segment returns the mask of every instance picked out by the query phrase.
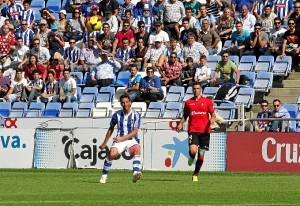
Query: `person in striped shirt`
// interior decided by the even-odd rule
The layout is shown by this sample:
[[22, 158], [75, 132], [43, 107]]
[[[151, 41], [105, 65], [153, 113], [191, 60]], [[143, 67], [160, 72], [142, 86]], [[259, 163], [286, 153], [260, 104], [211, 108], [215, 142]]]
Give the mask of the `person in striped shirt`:
[[129, 96], [127, 94], [123, 94], [120, 98], [122, 109], [114, 113], [111, 120], [109, 129], [108, 130], [104, 141], [100, 147], [103, 150], [108, 150], [107, 143], [113, 133], [115, 125], [118, 127], [117, 136], [113, 138], [113, 142], [108, 155], [105, 160], [104, 163], [102, 175], [99, 183], [105, 184], [107, 180], [107, 176], [112, 165], [112, 161], [121, 153], [126, 150], [133, 156], [133, 175], [132, 180], [134, 184], [142, 177], [142, 173], [140, 171], [141, 160], [140, 159], [141, 148], [139, 144], [138, 133], [139, 127], [140, 129], [141, 118], [140, 114], [131, 108], [132, 103]]
[[274, 10], [275, 14], [282, 20], [283, 25], [287, 25], [288, 21], [288, 20], [293, 12], [294, 12], [294, 4], [293, 0], [274, 0], [274, 6], [275, 4]]
[[[145, 24], [145, 31], [149, 33], [151, 33], [155, 24], [156, 21], [154, 17], [150, 16], [150, 9], [148, 4], [145, 4], [144, 7], [143, 11], [143, 15], [139, 15], [139, 16], [135, 18], [135, 20], [133, 24], [135, 27], [136, 28], [138, 28], [138, 22], [143, 21]], [[135, 34], [136, 32], [137, 34], [137, 29], [136, 30]]]
[[81, 54], [81, 50], [76, 45], [76, 40], [73, 38], [71, 38], [69, 42], [70, 46], [70, 47], [65, 48], [64, 53], [64, 57], [63, 55], [64, 60], [64, 64], [65, 68], [70, 68], [72, 72], [75, 71], [81, 71], [82, 69], [80, 64], [79, 66], [79, 58]]
[[20, 16], [19, 15], [22, 10], [24, 10], [24, 8], [22, 4], [18, 3], [16, 3], [16, 0], [10, 0], [10, 4], [7, 9], [6, 12], [5, 16], [12, 20], [12, 24], [16, 27], [18, 27], [20, 23], [20, 18], [19, 18]]
[[18, 37], [22, 37], [24, 44], [25, 45], [29, 47], [30, 47], [32, 41], [34, 36], [34, 32], [29, 28], [28, 29], [28, 24], [26, 20], [22, 20], [21, 23], [21, 29], [20, 29], [16, 32], [15, 36], [16, 40]]
[[122, 70], [128, 70], [130, 69], [130, 65], [131, 65], [135, 62], [133, 61], [135, 54], [134, 56], [134, 51], [129, 45], [129, 39], [126, 37], [125, 36], [122, 40], [122, 47], [117, 49], [115, 57], [121, 64], [122, 66]]
[[28, 27], [29, 29], [33, 29], [32, 28], [35, 22], [35, 18], [34, 13], [32, 9], [30, 9], [30, 1], [26, 0], [23, 4], [24, 10], [20, 11], [19, 18], [22, 21], [23, 20], [27, 21]]

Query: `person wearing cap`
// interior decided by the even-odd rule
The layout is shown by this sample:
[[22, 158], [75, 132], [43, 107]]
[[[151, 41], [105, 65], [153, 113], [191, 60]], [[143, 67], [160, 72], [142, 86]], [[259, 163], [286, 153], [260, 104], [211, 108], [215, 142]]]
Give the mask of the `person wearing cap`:
[[100, 15], [104, 16], [105, 15], [105, 11], [111, 11], [113, 16], [117, 17], [118, 15], [119, 4], [118, 3], [116, 0], [102, 0], [99, 4], [99, 11]]
[[110, 27], [110, 32], [111, 32], [115, 35], [117, 33], [118, 29], [118, 21], [116, 16], [111, 14], [113, 13], [109, 10], [108, 10], [106, 11], [105, 12], [105, 16], [102, 21], [104, 23], [108, 23]]
[[120, 63], [113, 58], [115, 57], [112, 57], [112, 60], [109, 60], [106, 53], [102, 53], [101, 56], [101, 62], [98, 63], [91, 72], [91, 80], [89, 80], [86, 84], [87, 87], [93, 87], [97, 85], [100, 87], [105, 87], [111, 85], [115, 76], [115, 72], [119, 71], [121, 67]]
[[20, 15], [20, 20], [23, 21], [23, 20], [27, 21], [28, 27], [30, 29], [32, 29], [35, 22], [35, 17], [34, 13], [32, 9], [30, 9], [31, 2], [29, 0], [25, 0], [23, 3], [24, 10], [20, 11], [19, 17]]
[[149, 47], [144, 58], [144, 60], [143, 64], [144, 70], [148, 67], [147, 66], [148, 61], [153, 65], [157, 64], [158, 60], [159, 60], [160, 56], [166, 53], [166, 47], [167, 46], [163, 45], [162, 38], [160, 36], [156, 36], [154, 41], [155, 43]]
[[70, 38], [74, 38], [77, 41], [81, 40], [83, 38], [83, 34], [85, 30], [85, 18], [82, 16], [81, 15], [80, 9], [77, 9], [77, 8], [73, 10], [73, 18], [68, 20], [67, 27], [67, 31], [64, 37], [64, 41], [67, 42], [69, 42]]
[[51, 32], [49, 34], [48, 38], [46, 40], [46, 45], [49, 50], [50, 56], [54, 55], [55, 52], [59, 52], [62, 56], [64, 53], [64, 47], [65, 45], [64, 40], [62, 35], [58, 34], [58, 29], [59, 29], [57, 25], [55, 24], [53, 24], [51, 28]]
[[130, 10], [133, 15], [133, 11], [135, 7], [135, 4], [132, 3], [131, 0], [124, 0], [124, 4], [123, 5], [119, 5], [119, 9], [117, 18], [118, 20], [118, 22], [123, 22], [121, 21], [125, 20], [125, 12], [126, 10]]
[[152, 6], [151, 1], [145, 0], [140, 0], [136, 5], [133, 11], [133, 15], [135, 19], [136, 18], [139, 16], [143, 15], [143, 10], [145, 5], [147, 4], [149, 5], [150, 15], [151, 17], [152, 15]]
[[49, 30], [48, 28], [48, 24], [46, 20], [44, 19], [42, 19], [39, 23], [39, 25], [37, 29], [36, 30], [35, 34], [33, 38], [36, 39], [36, 38], [40, 40], [40, 44], [42, 47], [46, 47], [46, 40], [48, 36], [49, 32], [51, 32], [50, 28]]
[[23, 39], [24, 45], [28, 46], [29, 48], [34, 37], [34, 32], [30, 29], [28, 28], [28, 24], [26, 20], [22, 20], [21, 23], [21, 28], [17, 30], [16, 35], [15, 33], [15, 38], [22, 37]]
[[186, 16], [185, 14], [185, 10], [182, 2], [178, 0], [169, 0], [164, 2], [164, 8], [161, 13], [161, 20], [162, 20], [164, 24], [164, 28], [167, 33], [168, 33], [170, 37], [178, 36], [180, 35], [179, 26], [178, 22], [179, 22]]
[[18, 3], [16, 3], [16, 0], [10, 0], [10, 4], [6, 10], [6, 12], [4, 16], [7, 16], [10, 20], [11, 18], [12, 23], [15, 27], [19, 26], [20, 22], [20, 12], [25, 9], [24, 8], [22, 4]]
[[91, 17], [96, 16], [97, 16], [99, 22], [100, 21], [102, 20], [102, 16], [100, 15], [98, 15], [99, 8], [98, 5], [92, 5], [91, 7], [91, 11], [92, 11], [91, 15], [87, 16], [86, 19], [87, 23], [89, 21]]
[[55, 24], [58, 26], [58, 32], [61, 36], [65, 36], [64, 35], [66, 31], [68, 20], [66, 18], [67, 15], [66, 10], [61, 10], [59, 13], [59, 20], [54, 23]]
[[[156, 21], [154, 17], [150, 15], [150, 9], [149, 4], [145, 4], [143, 10], [143, 14], [138, 16], [138, 17], [135, 18], [135, 20], [133, 24], [137, 29], [138, 27], [138, 23], [139, 21], [143, 21], [145, 24], [145, 31], [149, 33], [153, 31], [152, 30], [154, 26]], [[135, 34], [137, 32], [136, 30]]]
[[96, 4], [98, 3], [93, 0], [87, 0], [87, 2], [82, 4], [81, 7], [82, 14], [86, 19], [87, 17], [92, 15], [92, 11], [91, 7], [94, 5], [98, 5]]
[[48, 28], [51, 28], [52, 24], [54, 24], [55, 20], [56, 22], [55, 16], [51, 13], [49, 9], [45, 8], [44, 7], [41, 11], [42, 19], [46, 20], [47, 22]]
[[150, 35], [148, 40], [148, 44], [151, 45], [153, 44], [156, 37], [159, 36], [162, 40], [162, 41], [166, 47], [167, 46], [168, 46], [170, 40], [169, 39], [169, 34], [162, 30], [162, 22], [160, 21], [156, 21], [155, 26], [155, 31], [153, 31]]

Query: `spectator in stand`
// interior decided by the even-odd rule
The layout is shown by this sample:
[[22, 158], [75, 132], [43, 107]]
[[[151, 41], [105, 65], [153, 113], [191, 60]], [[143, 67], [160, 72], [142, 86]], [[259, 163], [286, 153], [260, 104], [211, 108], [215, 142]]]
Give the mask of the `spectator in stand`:
[[72, 102], [77, 101], [77, 87], [76, 82], [72, 77], [71, 79], [70, 70], [68, 69], [64, 69], [63, 74], [64, 78], [59, 81], [59, 94], [54, 96], [53, 97], [53, 102], [58, 102], [58, 101], [62, 103], [67, 102]]
[[282, 59], [285, 55], [292, 56], [292, 68], [294, 71], [295, 67], [298, 67], [299, 63], [300, 44], [300, 42], [299, 31], [296, 30], [295, 25], [295, 20], [293, 19], [289, 19], [288, 22], [289, 30], [287, 30], [284, 34], [283, 38], [282, 53], [280, 56]]
[[273, 4], [274, 4], [273, 0], [258, 0], [253, 13], [258, 21], [259, 20], [261, 19], [261, 15], [263, 15], [265, 11], [266, 6], [270, 6], [272, 14], [273, 12], [272, 13]]
[[113, 43], [112, 55], [115, 55], [116, 53], [117, 48], [121, 48], [122, 46], [122, 40], [125, 36], [126, 37], [129, 39], [129, 45], [132, 49], [134, 47], [135, 43], [134, 34], [132, 30], [130, 30], [130, 24], [128, 20], [124, 20], [123, 23], [123, 27], [122, 31], [118, 31], [115, 37], [115, 39]]
[[225, 41], [230, 39], [232, 34], [232, 31], [234, 26], [235, 20], [231, 15], [231, 10], [230, 8], [226, 8], [223, 10], [223, 14], [220, 18], [220, 23], [218, 25], [217, 29], [219, 33], [219, 35], [223, 45]]
[[144, 46], [147, 46], [147, 43], [149, 39], [150, 34], [147, 31], [146, 33], [145, 26], [145, 22], [141, 21], [138, 22], [138, 27], [139, 31], [135, 34], [135, 38], [136, 40], [140, 38], [143, 38]]
[[121, 66], [119, 62], [114, 59], [114, 57], [112, 57], [112, 60], [108, 60], [107, 54], [103, 53], [102, 52], [101, 57], [102, 61], [96, 65], [91, 73], [91, 80], [89, 80], [86, 84], [87, 87], [93, 87], [97, 85], [100, 87], [105, 87], [111, 85], [115, 77], [115, 73], [121, 69]]
[[[2, 28], [2, 27], [5, 23], [5, 22], [8, 18], [4, 16], [1, 15], [6, 13], [5, 12], [4, 10], [6, 9], [4, 8], [1, 10], [0, 8], [0, 28]], [[0, 1], [1, 3], [1, 0]]]
[[23, 3], [24, 10], [20, 11], [19, 17], [20, 21], [24, 21], [23, 20], [27, 21], [28, 27], [30, 29], [32, 29], [35, 22], [35, 17], [34, 13], [32, 9], [30, 9], [30, 5], [32, 3], [28, 0], [25, 0]]
[[9, 102], [13, 102], [20, 101], [23, 88], [26, 86], [27, 86], [27, 81], [22, 75], [22, 71], [21, 69], [17, 69], [16, 74], [16, 79], [11, 81], [10, 87], [8, 91], [4, 97], [4, 100]]
[[170, 57], [172, 52], [175, 52], [177, 56], [178, 59], [181, 59], [182, 57], [182, 51], [180, 47], [180, 45], [177, 40], [178, 39], [172, 38], [170, 41], [170, 46], [168, 46], [166, 52], [166, 56], [169, 58]]
[[91, 17], [92, 17], [96, 16], [98, 19], [98, 21], [101, 21], [102, 20], [102, 16], [100, 15], [98, 15], [98, 11], [99, 9], [98, 5], [93, 5], [91, 6], [91, 10], [92, 12], [90, 16], [89, 14], [86, 18], [87, 21], [89, 21]]
[[125, 20], [124, 19], [122, 23], [120, 23], [119, 31], [122, 31], [123, 29], [123, 23], [126, 19], [126, 21], [128, 21], [130, 25], [130, 28], [134, 33], [136, 30], [134, 23], [135, 20], [132, 15], [131, 10], [126, 10], [125, 13]]
[[99, 43], [101, 47], [101, 50], [102, 52], [111, 53], [112, 49], [112, 47], [115, 36], [110, 30], [110, 25], [107, 23], [103, 23], [102, 28], [103, 32], [99, 37]]
[[164, 2], [164, 7], [162, 11], [161, 12], [161, 21], [162, 19], [164, 25], [164, 29], [168, 34], [170, 37], [174, 37], [178, 38], [180, 36], [179, 23], [185, 16], [185, 10], [182, 2], [178, 0], [166, 0], [168, 1]]
[[56, 52], [60, 53], [62, 56], [64, 53], [64, 47], [65, 45], [64, 40], [62, 35], [58, 34], [58, 29], [59, 29], [57, 25], [53, 24], [53, 26], [51, 28], [51, 32], [49, 34], [48, 38], [46, 40], [46, 44], [48, 49], [51, 56]]
[[207, 57], [204, 55], [203, 54], [200, 58], [200, 63], [196, 68], [195, 76], [194, 77], [195, 82], [199, 82], [201, 87], [203, 89], [209, 85], [210, 81], [211, 72], [211, 68], [207, 67]]
[[66, 10], [60, 10], [59, 15], [59, 20], [57, 21], [55, 21], [55, 23], [58, 27], [58, 34], [62, 36], [64, 36], [66, 32], [68, 20], [66, 18], [67, 15]]
[[[96, 40], [95, 38], [90, 38], [88, 48], [83, 48], [81, 51], [80, 60], [82, 67], [83, 70], [82, 71], [83, 73], [88, 72], [92, 72], [95, 66], [100, 62], [101, 62], [100, 53], [99, 51], [100, 45]], [[93, 47], [96, 43], [98, 48]]]
[[287, 26], [288, 20], [293, 12], [294, 12], [294, 4], [293, 0], [274, 0], [274, 13], [282, 20], [282, 24]]
[[243, 5], [242, 8], [241, 14], [239, 14], [238, 18], [237, 16], [237, 21], [239, 21], [243, 22], [243, 30], [245, 30], [249, 32], [253, 32], [254, 30], [254, 26], [256, 22], [256, 20], [255, 16], [250, 13], [248, 9], [247, 5]]
[[23, 68], [23, 66], [26, 62], [23, 63], [23, 59], [24, 59], [26, 54], [28, 53], [29, 49], [28, 47], [23, 44], [23, 38], [19, 37], [20, 38], [17, 38], [15, 49], [12, 55], [11, 54], [11, 59], [13, 60], [10, 65], [10, 67], [15, 68], [17, 67], [21, 69]]
[[37, 58], [37, 62], [38, 62], [44, 66], [45, 69], [48, 65], [50, 57], [51, 57], [48, 49], [40, 46], [40, 40], [38, 39], [33, 39], [33, 48], [29, 50], [28, 54], [26, 55], [26, 59], [23, 60], [26, 62], [29, 60], [29, 56], [35, 55]]
[[153, 5], [152, 12], [153, 17], [157, 20], [160, 20], [161, 21], [160, 17], [161, 15], [161, 11], [163, 10], [164, 6], [164, 0], [157, 0], [155, 4]]
[[221, 0], [207, 0], [206, 6], [207, 8], [207, 12], [210, 16], [211, 13], [215, 18], [217, 23], [220, 19], [220, 15], [221, 11], [220, 13], [221, 8], [225, 7], [224, 6]]
[[[273, 120], [271, 123], [270, 132], [283, 132], [292, 131], [292, 121], [284, 120]], [[273, 99], [273, 105], [274, 109], [272, 113], [272, 118], [290, 118], [290, 115], [287, 109], [283, 107], [281, 102], [279, 99], [275, 99], [274, 101]]]
[[142, 79], [140, 88], [140, 92], [136, 98], [136, 101], [139, 102], [145, 102], [149, 107], [150, 102], [157, 102], [158, 100], [162, 100], [164, 97], [163, 91], [161, 86], [161, 82], [160, 78], [155, 75], [154, 76], [154, 71], [152, 67], [148, 67], [146, 71], [147, 76], [146, 76]]
[[272, 11], [272, 7], [270, 5], [266, 5], [264, 11], [264, 12], [261, 16], [261, 17], [257, 22], [257, 23], [261, 23], [262, 27], [262, 31], [267, 33], [269, 38], [270, 36], [270, 32], [272, 28], [273, 30], [274, 26], [274, 20], [277, 16]]
[[281, 54], [283, 42], [284, 41], [283, 38], [284, 35], [287, 30], [281, 27], [281, 21], [277, 16], [274, 20], [275, 29], [274, 27], [270, 32], [270, 36], [269, 49], [266, 54], [270, 54], [273, 55], [276, 60], [276, 58], [277, 56]]
[[136, 5], [134, 9], [133, 10], [133, 17], [136, 18], [140, 15], [143, 15], [143, 11], [145, 4], [148, 4], [149, 6], [150, 12], [150, 16], [152, 16], [152, 5], [150, 1], [144, 0], [140, 0]]
[[117, 18], [118, 20], [118, 22], [123, 22], [121, 21], [125, 20], [125, 12], [126, 10], [130, 10], [133, 15], [133, 11], [135, 7], [135, 5], [130, 1], [132, 0], [124, 0], [124, 4], [123, 5], [119, 5], [119, 9]]
[[46, 8], [43, 8], [41, 12], [42, 16], [42, 21], [43, 19], [47, 21], [48, 28], [51, 28], [55, 21], [56, 21], [55, 16], [51, 14], [50, 10]]
[[81, 71], [82, 69], [81, 65], [79, 63], [79, 59], [81, 54], [81, 50], [76, 46], [76, 41], [74, 38], [70, 38], [70, 39], [69, 43], [70, 47], [65, 48], [64, 53], [64, 67], [66, 68], [70, 68], [71, 71]]
[[[182, 21], [179, 22], [180, 27], [181, 26], [185, 26], [183, 24], [183, 19], [187, 18], [189, 22], [189, 28], [196, 29], [198, 34], [200, 28], [200, 24], [198, 20], [194, 17], [192, 15], [192, 8], [188, 7], [185, 8], [186, 17], [183, 18]], [[180, 37], [182, 36], [181, 34]]]
[[186, 59], [189, 57], [192, 57], [194, 63], [198, 63], [198, 59], [199, 60], [201, 55], [203, 55], [208, 56], [209, 54], [206, 48], [200, 43], [195, 41], [196, 39], [196, 38], [195, 34], [191, 33], [189, 33], [188, 36], [188, 41], [186, 45], [184, 46], [182, 51], [183, 59], [186, 63]]
[[201, 5], [200, 8], [200, 13], [201, 15], [199, 19], [200, 26], [201, 30], [203, 30], [203, 26], [202, 23], [204, 19], [205, 21], [205, 19], [209, 21], [210, 28], [214, 28], [212, 29], [216, 28], [216, 21], [215, 17], [211, 14], [207, 14], [207, 9], [205, 5]]
[[[182, 19], [183, 30], [181, 31], [180, 38], [182, 46], [182, 47], [186, 45], [187, 44], [188, 36], [189, 33], [193, 33], [197, 38], [198, 36], [199, 33], [201, 33], [194, 28], [191, 28], [190, 25], [188, 17], [186, 17]], [[198, 38], [197, 39], [198, 41]]]
[[87, 31], [83, 34], [82, 45], [81, 44], [82, 49], [86, 47], [86, 43], [87, 45], [89, 41], [91, 38], [98, 40], [100, 36], [100, 31], [96, 30], [97, 31]]
[[49, 70], [47, 74], [47, 81], [44, 88], [43, 87], [43, 91], [41, 95], [37, 97], [37, 102], [51, 102], [53, 97], [58, 94], [59, 87], [58, 86], [58, 82], [54, 79], [54, 75], [55, 75], [53, 70]]
[[58, 81], [62, 79], [63, 77], [62, 73], [64, 69], [62, 65], [59, 64], [60, 58], [61, 60], [61, 56], [60, 54], [56, 52], [50, 59], [50, 63], [45, 71], [43, 75], [43, 79], [45, 80], [47, 76], [47, 74], [50, 70], [54, 71], [54, 79]]
[[[217, 86], [224, 83], [225, 82], [235, 82], [235, 83], [237, 87], [240, 79], [240, 73], [236, 65], [230, 60], [229, 59], [229, 54], [226, 50], [222, 55], [222, 60], [217, 63], [215, 73], [214, 71], [214, 75], [211, 81], [211, 84]], [[219, 71], [220, 73], [220, 78], [217, 78]], [[236, 79], [234, 79], [234, 73], [236, 73]]]
[[192, 86], [194, 81], [195, 72], [196, 70], [196, 65], [198, 65], [193, 63], [193, 59], [190, 57], [189, 56], [186, 60], [186, 65], [187, 66], [183, 67], [182, 72], [182, 83], [183, 85]]
[[14, 51], [15, 39], [14, 37], [11, 33], [10, 35], [9, 26], [7, 25], [3, 25], [2, 28], [2, 33], [0, 35], [0, 56], [4, 56], [12, 53], [13, 49]]
[[7, 93], [10, 87], [11, 81], [9, 78], [3, 75], [3, 70], [4, 69], [0, 68], [0, 98], [2, 99]]
[[36, 69], [37, 70], [33, 70], [33, 80], [28, 83], [28, 85], [24, 87], [22, 92], [21, 101], [25, 102], [25, 101], [30, 105], [32, 101], [36, 98], [41, 95], [41, 93], [43, 86], [43, 80], [40, 79], [40, 71]]
[[242, 8], [244, 5], [247, 6], [247, 10], [249, 11], [250, 9], [252, 15], [256, 5], [256, 0], [232, 0], [231, 8], [232, 8], [233, 13], [233, 17], [236, 18], [238, 17], [239, 13], [242, 13], [243, 8]]
[[5, 14], [8, 7], [7, 2], [9, 2], [5, 0], [4, 2], [4, 0], [0, 0], [0, 11], [1, 11]]
[[147, 50], [147, 48], [144, 43], [144, 39], [141, 37], [140, 36], [137, 40], [137, 48], [135, 50], [135, 63], [140, 71], [142, 67], [143, 68], [144, 68], [143, 63], [143, 58], [145, 57]]
[[[269, 109], [269, 104], [267, 100], [262, 100], [260, 103], [261, 108], [261, 112], [258, 112], [257, 117], [258, 118], [271, 118], [272, 114], [272, 113]], [[271, 122], [267, 120], [258, 120], [254, 122], [254, 128], [256, 132], [267, 132], [269, 130], [270, 124]]]
[[118, 12], [119, 6], [118, 2], [115, 0], [102, 0], [99, 4], [99, 11], [100, 15], [104, 16], [105, 15], [105, 11], [111, 11], [112, 14], [116, 17], [118, 16]]
[[206, 19], [202, 21], [202, 24], [203, 30], [200, 32], [199, 39], [203, 44], [208, 51], [210, 56], [211, 55], [217, 54], [218, 50], [217, 46], [220, 41], [220, 38], [214, 29], [210, 29], [209, 26], [209, 21]]
[[169, 41], [169, 36], [166, 32], [162, 30], [162, 22], [160, 21], [156, 21], [155, 26], [155, 31], [152, 32], [149, 37], [148, 41], [148, 45], [152, 45], [153, 44], [156, 37], [159, 36], [162, 40], [162, 41], [166, 47], [167, 46], [168, 46], [170, 39]]
[[196, 0], [191, 0], [187, 2], [186, 0], [184, 3], [184, 7], [187, 8], [191, 8], [192, 12], [192, 16], [196, 18], [197, 19], [199, 19], [201, 15], [200, 10], [200, 2]]
[[171, 54], [169, 60], [170, 61], [165, 62], [161, 68], [160, 67], [159, 72], [161, 76], [161, 84], [165, 86], [170, 85], [181, 86], [182, 81], [181, 80], [181, 76], [182, 65], [178, 60], [177, 55], [175, 52], [171, 52]]
[[42, 19], [39, 24], [39, 26], [35, 32], [35, 34], [33, 38], [35, 39], [39, 39], [40, 43], [41, 48], [42, 47], [45, 47], [46, 49], [46, 40], [48, 36], [48, 35], [51, 31], [52, 30], [48, 29], [48, 25], [46, 20]]
[[245, 54], [255, 55], [258, 60], [259, 55], [264, 55], [266, 52], [268, 48], [267, 49], [267, 44], [269, 41], [268, 34], [262, 31], [262, 26], [260, 23], [256, 23], [254, 26], [254, 32], [251, 32], [250, 37], [250, 45], [252, 49], [245, 52]]
[[82, 4], [86, 3], [86, 0], [70, 0], [70, 7], [64, 8], [67, 9], [68, 12], [73, 11], [76, 9], [81, 9]]
[[117, 49], [116, 56], [115, 55], [116, 60], [120, 63], [122, 67], [121, 69], [124, 71], [125, 71], [129, 70], [134, 63], [134, 55], [135, 57], [134, 50], [130, 47], [129, 46], [129, 42], [128, 38], [124, 37], [122, 40], [122, 47]]
[[[231, 38], [232, 42], [230, 47], [228, 47], [227, 52], [231, 55], [238, 55], [239, 57], [243, 56], [244, 53], [246, 49], [248, 49], [250, 42], [250, 33], [246, 30], [243, 29], [243, 25], [242, 22], [238, 21], [240, 22], [236, 22], [236, 31], [233, 32], [231, 36]], [[234, 45], [238, 44], [237, 45], [237, 46]]]
[[82, 14], [85, 18], [93, 14], [92, 13], [91, 7], [94, 5], [98, 5], [96, 4], [98, 3], [93, 0], [87, 0], [87, 2], [82, 4], [81, 7]]
[[114, 37], [115, 36], [118, 30], [118, 21], [115, 15], [112, 15], [112, 12], [110, 10], [106, 10], [108, 11], [105, 11], [105, 16], [102, 21], [103, 25], [104, 23], [108, 23], [110, 27], [110, 32], [113, 33]]
[[12, 22], [12, 23], [15, 27], [19, 27], [20, 23], [20, 12], [24, 10], [24, 8], [22, 4], [18, 3], [16, 3], [16, 0], [10, 0], [10, 3], [7, 9], [6, 10], [5, 16], [9, 18]]
[[[36, 55], [31, 55], [29, 59], [29, 61], [27, 65], [26, 66], [24, 76], [26, 78], [27, 82], [29, 82], [33, 80], [34, 79], [33, 76], [33, 71], [38, 70], [40, 74], [44, 74], [45, 69], [44, 69], [43, 65], [39, 63]], [[44, 77], [43, 79], [45, 79]]]
[[[134, 28], [138, 28], [138, 22], [143, 21], [145, 25], [145, 30], [147, 33], [151, 33], [155, 24], [156, 21], [155, 18], [150, 15], [150, 8], [148, 4], [146, 4], [144, 5], [143, 14], [136, 17], [134, 23], [132, 24], [136, 27]], [[137, 29], [136, 32], [134, 33], [137, 33]]]
[[130, 79], [127, 87], [124, 91], [130, 98], [132, 102], [135, 101], [136, 98], [140, 91], [140, 86], [142, 79], [142, 77], [139, 73], [138, 75], [138, 70], [137, 65], [133, 64], [130, 69], [130, 73], [131, 73]]
[[19, 37], [23, 38], [24, 45], [26, 45], [28, 47], [32, 46], [31, 45], [31, 43], [34, 37], [34, 32], [30, 29], [28, 28], [28, 24], [26, 20], [22, 20], [21, 23], [21, 29], [20, 29], [16, 32], [15, 37], [17, 39]]
[[290, 18], [294, 19], [296, 24], [295, 28], [296, 28], [297, 31], [300, 31], [300, 2], [298, 1], [294, 3], [294, 7], [295, 11], [290, 15]]
[[165, 54], [166, 50], [166, 49], [165, 45], [162, 45], [162, 38], [160, 36], [156, 36], [154, 45], [151, 45], [148, 49], [144, 58], [143, 66], [145, 70], [146, 69], [148, 61], [153, 65], [157, 64], [159, 59], [162, 54]]
[[74, 38], [77, 41], [81, 40], [83, 38], [83, 34], [85, 30], [85, 18], [81, 16], [81, 13], [79, 9], [74, 9], [73, 13], [73, 17], [72, 19], [68, 19], [66, 31], [66, 33], [64, 37], [64, 41], [67, 42], [71, 41], [70, 40], [70, 38]]

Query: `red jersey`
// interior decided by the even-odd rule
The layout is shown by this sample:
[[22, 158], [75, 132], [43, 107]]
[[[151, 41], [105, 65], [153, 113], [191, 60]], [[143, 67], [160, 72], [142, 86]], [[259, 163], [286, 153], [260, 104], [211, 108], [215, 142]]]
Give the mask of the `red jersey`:
[[11, 53], [12, 52], [10, 48], [11, 45], [12, 47], [15, 43], [15, 39], [13, 35], [9, 34], [6, 36], [2, 36], [4, 35], [0, 34], [0, 54], [6, 54], [6, 55]]
[[193, 98], [190, 99], [185, 102], [184, 113], [184, 114], [188, 114], [189, 118], [188, 123], [188, 133], [210, 133], [210, 125], [209, 114], [213, 114], [214, 112], [213, 103], [211, 100], [204, 97], [200, 97], [197, 101]]
[[123, 38], [126, 37], [129, 39], [129, 43], [131, 39], [134, 39], [134, 34], [132, 30], [130, 30], [126, 33], [125, 33], [122, 31], [118, 31], [116, 34], [115, 38], [118, 39], [118, 43], [117, 48], [121, 48], [123, 44], [122, 41]]

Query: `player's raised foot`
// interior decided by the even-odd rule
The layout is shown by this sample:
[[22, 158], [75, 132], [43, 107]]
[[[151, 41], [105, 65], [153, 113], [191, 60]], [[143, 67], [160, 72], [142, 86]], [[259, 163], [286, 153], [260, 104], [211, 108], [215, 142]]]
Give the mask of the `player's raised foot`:
[[198, 182], [198, 176], [192, 176], [192, 181], [194, 182]]
[[193, 164], [194, 160], [194, 159], [195, 158], [189, 157], [188, 161], [188, 165], [191, 166]]
[[133, 180], [132, 178], [133, 183], [135, 183], [139, 180], [141, 179], [142, 175], [142, 173], [141, 172], [137, 172], [133, 174]]
[[100, 182], [101, 184], [105, 184], [107, 179], [107, 176], [101, 176]]

